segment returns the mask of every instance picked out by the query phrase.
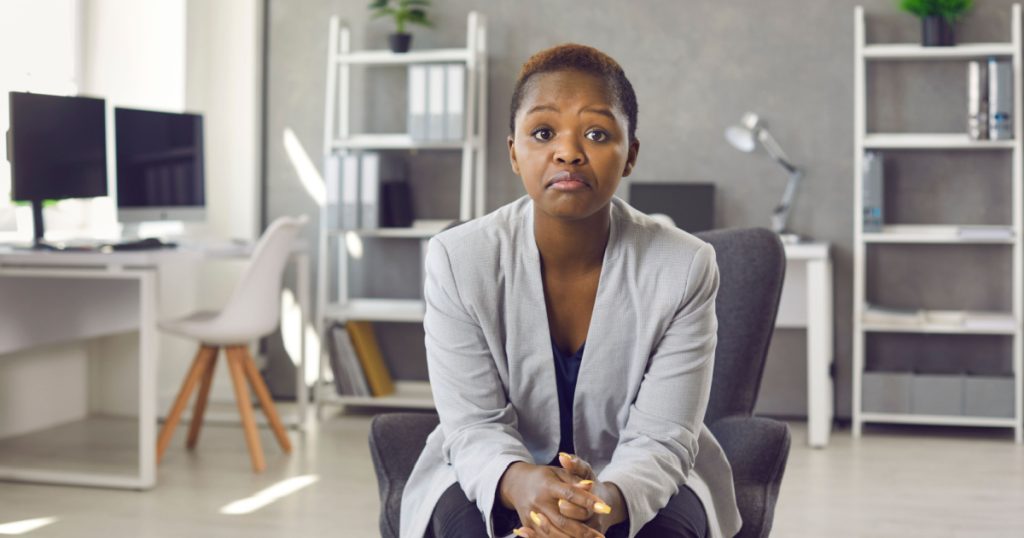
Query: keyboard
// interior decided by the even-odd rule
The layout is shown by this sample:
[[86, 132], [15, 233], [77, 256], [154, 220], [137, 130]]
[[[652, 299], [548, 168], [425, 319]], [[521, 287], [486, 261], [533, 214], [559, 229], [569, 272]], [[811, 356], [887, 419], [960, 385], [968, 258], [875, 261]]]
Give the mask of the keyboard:
[[145, 239], [126, 241], [104, 245], [114, 251], [127, 251], [154, 250], [168, 248], [175, 248], [178, 244], [171, 242], [166, 242], [156, 238], [145, 238]]

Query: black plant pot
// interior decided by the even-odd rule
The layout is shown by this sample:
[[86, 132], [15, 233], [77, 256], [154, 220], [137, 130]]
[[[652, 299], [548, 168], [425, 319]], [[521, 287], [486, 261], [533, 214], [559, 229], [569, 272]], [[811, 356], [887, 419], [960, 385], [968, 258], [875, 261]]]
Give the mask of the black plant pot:
[[936, 46], [951, 46], [955, 45], [955, 39], [953, 27], [951, 23], [941, 16], [937, 15], [933, 15], [921, 18], [922, 24], [922, 45], [927, 47]]
[[389, 47], [392, 52], [399, 53], [403, 53], [408, 52], [410, 48], [412, 35], [408, 33], [394, 33], [388, 35]]

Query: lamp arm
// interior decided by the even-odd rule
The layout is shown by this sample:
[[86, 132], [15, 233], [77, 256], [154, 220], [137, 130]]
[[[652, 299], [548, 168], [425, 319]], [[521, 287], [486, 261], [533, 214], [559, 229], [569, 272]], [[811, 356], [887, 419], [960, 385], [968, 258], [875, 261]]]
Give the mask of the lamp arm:
[[758, 139], [772, 158], [787, 170], [790, 175], [798, 173], [797, 167], [791, 163], [789, 158], [781, 148], [767, 129], [761, 128], [758, 133]]
[[803, 175], [802, 171], [794, 167], [791, 172], [781, 200], [774, 210], [772, 217], [772, 230], [780, 234], [788, 232], [788, 220], [797, 191]]

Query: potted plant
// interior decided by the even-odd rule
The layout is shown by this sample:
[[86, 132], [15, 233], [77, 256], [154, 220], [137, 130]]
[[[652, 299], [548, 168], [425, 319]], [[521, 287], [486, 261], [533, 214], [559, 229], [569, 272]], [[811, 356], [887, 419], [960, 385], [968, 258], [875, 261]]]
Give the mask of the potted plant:
[[406, 24], [417, 24], [428, 27], [432, 26], [431, 22], [427, 19], [425, 10], [430, 4], [429, 0], [375, 0], [368, 6], [373, 12], [373, 18], [388, 16], [394, 17], [396, 25], [396, 32], [389, 35], [389, 47], [393, 52], [402, 53], [407, 52], [410, 48], [412, 35], [405, 32]]
[[922, 24], [922, 46], [953, 46], [955, 42], [953, 24], [967, 12], [973, 5], [973, 0], [900, 0], [900, 8], [921, 18]]

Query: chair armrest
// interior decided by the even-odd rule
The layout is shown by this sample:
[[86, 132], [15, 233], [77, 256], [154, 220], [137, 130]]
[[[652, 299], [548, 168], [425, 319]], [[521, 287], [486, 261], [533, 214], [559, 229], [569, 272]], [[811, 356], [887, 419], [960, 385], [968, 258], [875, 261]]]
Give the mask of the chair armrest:
[[389, 413], [374, 416], [370, 424], [369, 447], [378, 483], [381, 509], [380, 516], [381, 536], [388, 538], [397, 538], [399, 529], [399, 516], [402, 495], [406, 483], [425, 445], [427, 437], [439, 425], [439, 419], [436, 413]]
[[734, 416], [720, 419], [708, 427], [722, 447], [731, 466], [736, 484], [749, 483], [779, 485], [781, 481], [787, 461], [791, 443], [791, 435], [787, 425], [778, 421], [760, 417]]

